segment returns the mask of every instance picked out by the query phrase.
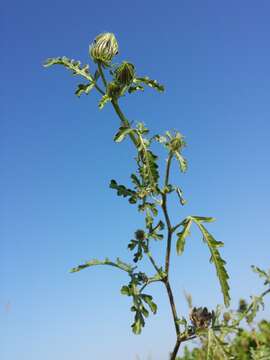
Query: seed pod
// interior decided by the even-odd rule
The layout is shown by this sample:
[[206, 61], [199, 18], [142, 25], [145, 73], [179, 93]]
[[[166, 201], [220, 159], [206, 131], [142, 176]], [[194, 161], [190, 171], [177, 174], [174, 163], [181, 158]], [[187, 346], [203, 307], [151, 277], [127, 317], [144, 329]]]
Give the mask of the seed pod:
[[97, 36], [92, 44], [90, 45], [89, 50], [90, 55], [93, 59], [95, 61], [100, 61], [105, 65], [109, 65], [115, 55], [117, 55], [118, 51], [118, 44], [114, 34], [112, 33], [102, 33]]
[[190, 317], [191, 321], [195, 328], [200, 329], [204, 329], [208, 328], [210, 324], [213, 317], [213, 313], [208, 312], [208, 310], [206, 307], [202, 308], [203, 307], [198, 308], [194, 307], [191, 312]]
[[115, 71], [115, 78], [118, 83], [122, 86], [128, 86], [132, 83], [135, 76], [135, 68], [133, 64], [127, 62], [123, 62]]

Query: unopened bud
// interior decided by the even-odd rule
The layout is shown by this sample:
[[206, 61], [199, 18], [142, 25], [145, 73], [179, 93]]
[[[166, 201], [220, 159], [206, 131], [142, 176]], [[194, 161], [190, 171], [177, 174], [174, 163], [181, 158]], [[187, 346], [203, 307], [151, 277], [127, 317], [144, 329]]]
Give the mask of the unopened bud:
[[139, 231], [138, 229], [135, 233], [135, 236], [137, 240], [141, 241], [145, 240], [145, 233], [144, 231], [139, 229]]
[[89, 50], [90, 54], [94, 61], [99, 61], [103, 63], [105, 65], [109, 65], [112, 59], [118, 52], [118, 44], [114, 34], [112, 33], [102, 33], [97, 36], [94, 41], [90, 46]]
[[231, 318], [231, 314], [229, 312], [225, 312], [223, 315], [224, 322], [227, 323], [229, 322]]
[[123, 62], [115, 71], [115, 78], [118, 83], [123, 86], [128, 86], [132, 83], [135, 76], [135, 68], [133, 64], [127, 62]]

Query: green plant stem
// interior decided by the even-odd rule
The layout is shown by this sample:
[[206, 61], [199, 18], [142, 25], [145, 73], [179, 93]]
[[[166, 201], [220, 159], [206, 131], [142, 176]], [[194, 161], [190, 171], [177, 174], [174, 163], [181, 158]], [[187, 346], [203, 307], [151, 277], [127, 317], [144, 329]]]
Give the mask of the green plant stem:
[[181, 341], [182, 340], [178, 339], [177, 340], [172, 353], [170, 355], [170, 360], [175, 360], [178, 352], [179, 351], [180, 343], [181, 345]]
[[105, 93], [96, 83], [95, 81], [95, 87], [98, 92], [104, 96], [105, 94]]
[[[168, 276], [169, 272], [171, 245], [173, 230], [170, 220], [167, 208], [167, 198], [166, 194], [162, 194], [162, 207], [166, 222], [168, 231], [167, 242], [166, 257], [165, 266], [166, 278], [162, 278], [165, 285], [169, 299], [171, 309], [173, 317], [177, 338], [177, 340], [172, 354], [171, 355], [171, 360], [175, 360], [181, 343], [180, 334], [180, 328], [178, 322], [178, 318], [175, 304], [173, 295], [169, 281]], [[123, 113], [119, 106], [117, 99], [112, 99], [111, 102], [113, 107], [121, 121], [124, 126], [129, 128], [130, 124], [128, 120]], [[170, 168], [172, 157], [172, 153], [170, 153], [167, 162], [165, 180], [165, 186], [167, 186], [169, 182], [169, 178]], [[98, 68], [104, 85], [107, 90], [107, 82], [104, 75], [101, 64], [98, 62]], [[139, 140], [138, 140], [133, 132], [129, 134], [129, 136], [137, 149]], [[160, 270], [149, 252], [148, 257], [156, 270], [160, 275]]]
[[150, 252], [147, 252], [147, 255], [150, 261], [157, 272], [157, 273], [161, 275], [160, 273], [160, 269], [159, 268], [156, 264]]
[[[252, 301], [245, 311], [242, 314], [240, 318], [233, 323], [232, 323], [231, 327], [233, 327], [238, 326], [241, 321], [245, 318], [252, 309], [253, 305], [253, 301]], [[258, 297], [264, 298], [262, 297], [266, 296], [269, 292], [270, 294], [270, 288], [266, 290]]]
[[[172, 238], [173, 230], [170, 220], [167, 208], [167, 194], [165, 193], [166, 194], [162, 194], [162, 208], [167, 226], [168, 233], [167, 238], [166, 256], [165, 263], [165, 271], [167, 275], [168, 278], [169, 276], [170, 259], [171, 247], [171, 242]], [[172, 157], [173, 156], [171, 152], [170, 152], [167, 160], [166, 171], [164, 186], [164, 187], [168, 186], [169, 180], [170, 169]]]
[[97, 62], [98, 66], [98, 69], [102, 79], [105, 89], [106, 91], [107, 89], [107, 83], [104, 73], [102, 69], [102, 65], [100, 61]]

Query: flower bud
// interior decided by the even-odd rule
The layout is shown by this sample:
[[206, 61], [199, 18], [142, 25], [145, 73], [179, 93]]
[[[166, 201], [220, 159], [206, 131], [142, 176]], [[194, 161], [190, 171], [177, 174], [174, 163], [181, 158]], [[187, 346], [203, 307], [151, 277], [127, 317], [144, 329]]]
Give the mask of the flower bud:
[[112, 33], [102, 33], [97, 36], [94, 41], [90, 46], [89, 50], [90, 54], [94, 61], [100, 61], [105, 65], [109, 65], [109, 64], [114, 56], [118, 53], [118, 44], [114, 34]]
[[225, 312], [223, 315], [224, 322], [227, 323], [229, 322], [231, 318], [231, 314], [229, 312]]
[[141, 241], [145, 240], [145, 232], [143, 230], [139, 229], [135, 232], [135, 236], [137, 240]]
[[115, 71], [115, 78], [118, 83], [122, 86], [128, 86], [132, 83], [135, 76], [135, 68], [133, 64], [127, 62], [123, 62]]
[[191, 321], [195, 328], [200, 329], [204, 329], [208, 328], [213, 317], [213, 313], [208, 312], [208, 310], [206, 307], [202, 308], [203, 307], [198, 308], [194, 307], [191, 312], [190, 317]]

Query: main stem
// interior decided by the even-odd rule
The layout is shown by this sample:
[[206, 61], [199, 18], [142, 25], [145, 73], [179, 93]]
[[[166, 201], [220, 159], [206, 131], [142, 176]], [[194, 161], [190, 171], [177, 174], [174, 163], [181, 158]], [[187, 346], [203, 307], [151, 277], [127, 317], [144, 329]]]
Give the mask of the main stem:
[[[165, 267], [166, 277], [164, 281], [170, 303], [170, 305], [174, 321], [175, 329], [177, 339], [173, 351], [170, 356], [170, 360], [175, 360], [181, 343], [180, 336], [181, 335], [175, 303], [170, 283], [169, 278], [170, 263], [171, 247], [172, 236], [174, 231], [172, 226], [168, 212], [167, 205], [167, 194], [165, 191], [162, 196], [162, 208], [164, 215], [167, 227], [167, 243], [166, 252]], [[169, 182], [169, 178], [171, 162], [173, 156], [170, 151], [167, 161], [166, 172], [165, 177], [164, 188], [168, 187]]]
[[[167, 292], [169, 300], [174, 322], [176, 334], [177, 339], [174, 347], [173, 351], [170, 356], [170, 360], [175, 360], [181, 343], [180, 335], [181, 335], [175, 303], [172, 291], [169, 280], [170, 257], [171, 249], [171, 244], [172, 236], [174, 229], [171, 224], [171, 223], [167, 208], [167, 196], [165, 192], [162, 196], [162, 208], [164, 215], [168, 231], [167, 240], [166, 254], [165, 265], [165, 269], [166, 277], [162, 281], [164, 282]], [[130, 127], [130, 123], [123, 113], [119, 106], [117, 99], [112, 99], [111, 103], [113, 107], [121, 121], [124, 126]], [[169, 178], [170, 168], [172, 157], [172, 153], [170, 152], [167, 162], [165, 179], [164, 186], [168, 186], [169, 182]], [[101, 63], [98, 61], [98, 68], [105, 88], [107, 91], [107, 82], [103, 72]], [[130, 133], [129, 135], [132, 141], [137, 149], [138, 141], [134, 133]], [[155, 268], [156, 268], [156, 264], [151, 261]]]

